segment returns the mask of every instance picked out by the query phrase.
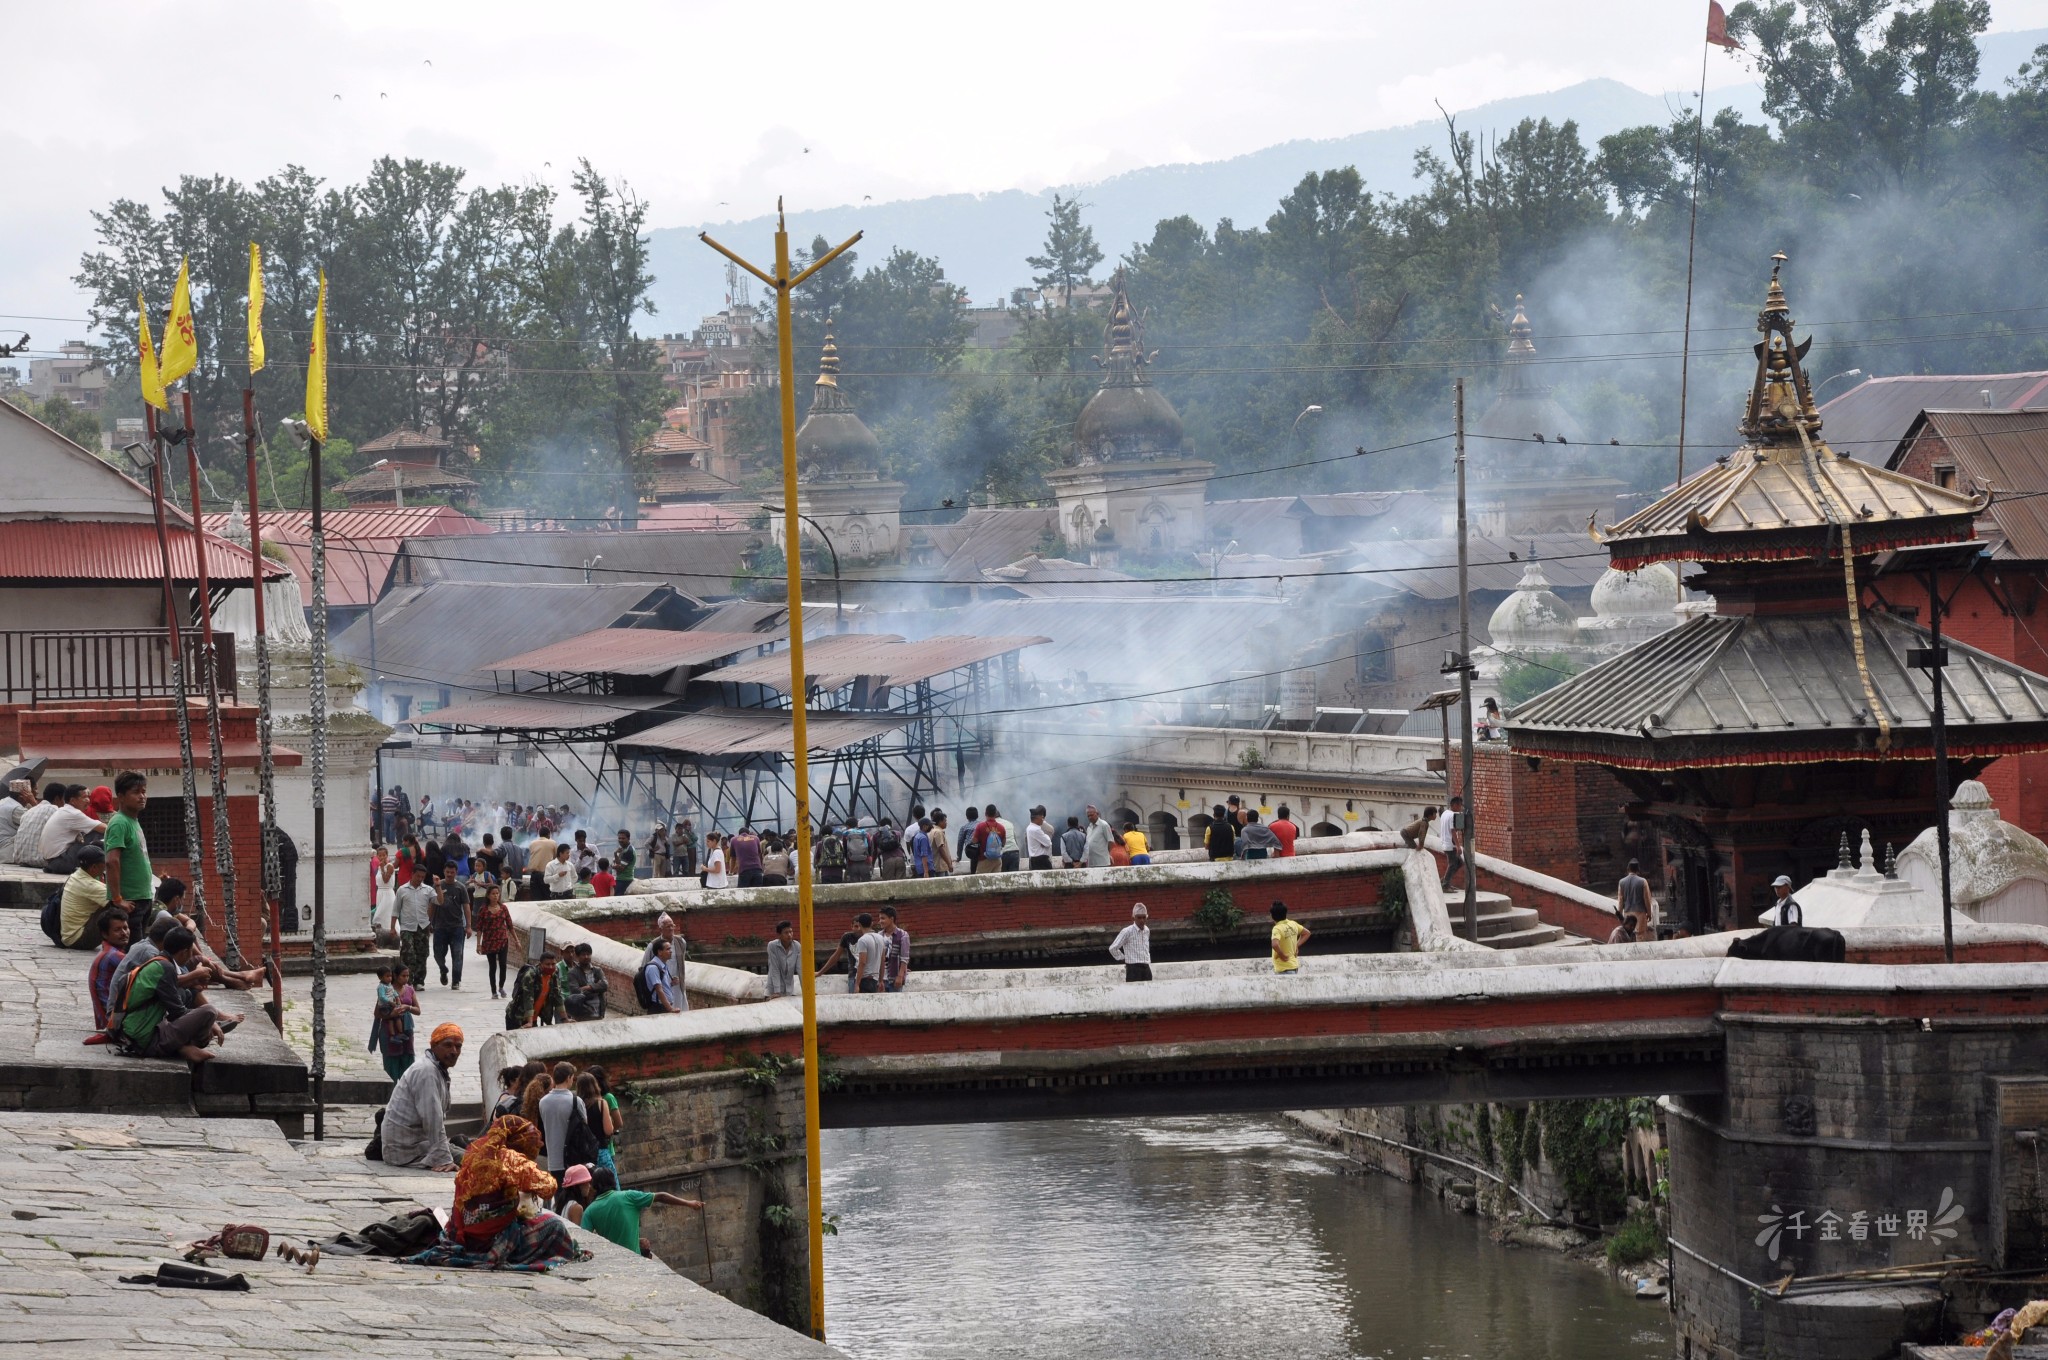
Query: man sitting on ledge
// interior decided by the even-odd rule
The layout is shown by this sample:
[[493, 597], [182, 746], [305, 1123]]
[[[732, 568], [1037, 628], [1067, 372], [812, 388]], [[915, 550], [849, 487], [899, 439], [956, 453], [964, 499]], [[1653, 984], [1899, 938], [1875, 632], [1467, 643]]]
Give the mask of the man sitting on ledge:
[[415, 1062], [396, 1083], [386, 1107], [380, 1131], [383, 1159], [387, 1165], [419, 1167], [438, 1172], [453, 1172], [459, 1159], [445, 1128], [451, 1093], [448, 1073], [460, 1059], [464, 1038], [461, 1028], [450, 1021], [436, 1026], [430, 1037], [429, 1060]]
[[224, 1022], [211, 1004], [195, 1004], [199, 995], [185, 984], [199, 975], [195, 970], [197, 946], [192, 930], [176, 925], [165, 936], [159, 954], [133, 973], [125, 999], [121, 1031], [125, 1051], [146, 1058], [182, 1057], [196, 1065], [212, 1060], [207, 1045], [224, 1039], [227, 1028], [237, 1021]]

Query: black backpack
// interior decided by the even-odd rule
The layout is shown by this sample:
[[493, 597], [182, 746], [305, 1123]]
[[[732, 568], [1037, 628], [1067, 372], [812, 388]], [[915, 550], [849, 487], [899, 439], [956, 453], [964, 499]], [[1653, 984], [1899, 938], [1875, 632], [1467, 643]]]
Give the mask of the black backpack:
[[656, 1003], [647, 976], [645, 967], [637, 967], [633, 975], [633, 988], [636, 1001], [642, 1014], [653, 1014], [659, 1009]]
[[61, 888], [51, 892], [42, 908], [40, 922], [42, 930], [49, 938], [53, 944], [62, 945], [61, 930], [61, 906], [63, 891]]
[[897, 832], [890, 828], [883, 828], [876, 834], [876, 850], [878, 855], [885, 856], [902, 852], [902, 842]]
[[589, 1120], [587, 1107], [579, 1097], [573, 1115], [567, 1122], [564, 1144], [564, 1166], [585, 1165], [597, 1163], [600, 1151], [600, 1141]]

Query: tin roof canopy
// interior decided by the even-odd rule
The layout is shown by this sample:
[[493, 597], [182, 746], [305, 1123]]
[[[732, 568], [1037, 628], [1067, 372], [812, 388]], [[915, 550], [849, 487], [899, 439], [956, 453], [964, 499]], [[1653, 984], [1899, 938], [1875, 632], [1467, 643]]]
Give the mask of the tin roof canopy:
[[774, 637], [758, 634], [627, 628], [600, 628], [518, 655], [486, 664], [485, 670], [524, 671], [566, 674], [658, 675], [684, 666], [697, 666], [772, 644]]
[[418, 714], [401, 725], [419, 729], [508, 732], [524, 735], [581, 733], [604, 729], [621, 720], [674, 702], [674, 696], [596, 696], [549, 693], [494, 695]]
[[[860, 676], [871, 676], [890, 686], [913, 683], [1052, 640], [1043, 636], [936, 637], [910, 643], [897, 636], [843, 635], [806, 642], [805, 661], [808, 682], [828, 691], [852, 683]], [[787, 692], [790, 685], [790, 664], [786, 651], [717, 669], [698, 678], [705, 682], [761, 684]]]
[[[712, 708], [690, 713], [619, 741], [623, 749], [707, 758], [789, 753], [793, 738], [793, 717], [788, 711], [726, 708]], [[807, 738], [810, 752], [825, 753], [864, 742], [910, 725], [915, 717], [856, 717], [813, 711], [807, 715]]]

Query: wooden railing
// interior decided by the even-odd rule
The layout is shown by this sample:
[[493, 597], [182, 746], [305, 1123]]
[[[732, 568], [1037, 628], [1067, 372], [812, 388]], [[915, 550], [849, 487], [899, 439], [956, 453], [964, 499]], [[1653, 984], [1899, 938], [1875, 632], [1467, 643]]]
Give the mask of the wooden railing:
[[[84, 699], [174, 699], [169, 631], [160, 629], [116, 629], [87, 631], [0, 630], [0, 702], [40, 706]], [[222, 697], [238, 698], [235, 638], [229, 631], [213, 633], [213, 653]], [[189, 629], [180, 634], [187, 683], [195, 697], [203, 693], [202, 637]]]

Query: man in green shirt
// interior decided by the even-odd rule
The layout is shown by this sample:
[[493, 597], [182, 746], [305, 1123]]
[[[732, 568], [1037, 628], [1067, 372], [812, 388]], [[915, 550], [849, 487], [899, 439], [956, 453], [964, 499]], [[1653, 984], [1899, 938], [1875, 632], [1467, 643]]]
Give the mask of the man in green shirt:
[[609, 1168], [595, 1167], [589, 1171], [588, 1202], [570, 1206], [568, 1211], [572, 1222], [635, 1253], [644, 1254], [640, 1234], [642, 1211], [657, 1204], [703, 1210], [702, 1201], [682, 1198], [671, 1193], [617, 1189], [615, 1174]]
[[138, 819], [147, 802], [146, 778], [141, 772], [130, 770], [118, 774], [114, 783], [116, 810], [108, 821], [103, 843], [106, 854], [105, 879], [112, 905], [127, 907], [131, 915], [131, 931], [139, 939], [154, 912], [154, 885], [146, 838]]
[[225, 1038], [225, 1029], [213, 1005], [191, 1003], [198, 995], [185, 984], [198, 981], [196, 936], [187, 927], [176, 926], [165, 936], [161, 953], [138, 968], [126, 994], [126, 1008], [121, 1027], [129, 1049], [146, 1058], [181, 1057], [197, 1065], [214, 1057], [206, 1045]]

